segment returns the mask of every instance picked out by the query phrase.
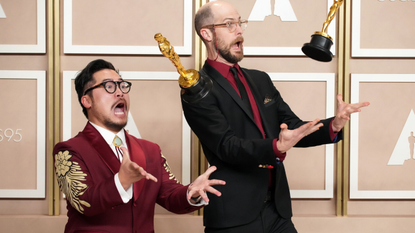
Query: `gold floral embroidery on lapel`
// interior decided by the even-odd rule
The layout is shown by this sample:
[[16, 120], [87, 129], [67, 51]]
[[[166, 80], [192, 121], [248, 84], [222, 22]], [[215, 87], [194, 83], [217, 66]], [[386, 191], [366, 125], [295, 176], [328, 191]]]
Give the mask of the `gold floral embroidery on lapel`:
[[55, 166], [58, 183], [62, 192], [65, 194], [66, 198], [76, 210], [83, 214], [84, 208], [83, 206], [90, 207], [91, 205], [87, 202], [79, 199], [79, 196], [83, 195], [88, 188], [88, 186], [81, 181], [86, 181], [85, 177], [88, 176], [82, 172], [81, 168], [77, 162], [73, 162], [69, 160], [72, 157], [67, 150], [65, 151], [61, 151], [55, 154]]
[[163, 154], [161, 154], [162, 159], [163, 158], [165, 162], [164, 161], [164, 166], [165, 170], [169, 173], [169, 179], [172, 180], [172, 179], [176, 181], [178, 183], [180, 183], [176, 178], [174, 174], [172, 173], [169, 165], [168, 165], [166, 157], [165, 158]]

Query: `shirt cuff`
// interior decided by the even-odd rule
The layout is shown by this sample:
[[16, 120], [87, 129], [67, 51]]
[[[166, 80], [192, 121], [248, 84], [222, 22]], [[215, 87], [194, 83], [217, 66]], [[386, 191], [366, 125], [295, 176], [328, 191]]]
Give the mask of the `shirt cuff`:
[[115, 184], [118, 191], [124, 203], [128, 203], [131, 200], [133, 195], [132, 192], [133, 185], [131, 185], [126, 191], [122, 186], [117, 173], [114, 177]]
[[[187, 200], [190, 205], [193, 206], [199, 207], [200, 206], [207, 205], [210, 203], [206, 202], [202, 197], [199, 202], [194, 204], [192, 203], [191, 203], [189, 199]], [[189, 191], [187, 188], [186, 196], [187, 198]], [[190, 183], [189, 187], [191, 185]]]
[[330, 137], [332, 142], [335, 142], [336, 141], [338, 132], [335, 133], [333, 130], [332, 125], [334, 118], [333, 118], [330, 123], [329, 127]]
[[281, 162], [285, 160], [286, 154], [287, 153], [282, 153], [278, 150], [277, 145], [277, 143], [278, 139], [274, 139], [273, 142], [273, 150], [276, 157], [277, 161], [280, 161]]

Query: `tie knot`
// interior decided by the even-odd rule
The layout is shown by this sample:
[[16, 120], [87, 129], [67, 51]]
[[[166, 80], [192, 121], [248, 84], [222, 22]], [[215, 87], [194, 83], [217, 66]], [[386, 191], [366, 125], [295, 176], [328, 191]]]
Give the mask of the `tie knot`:
[[116, 135], [113, 140], [113, 143], [115, 147], [120, 147], [122, 145], [122, 141], [121, 138], [120, 138]]
[[237, 70], [236, 67], [230, 67], [230, 71], [234, 74], [232, 75], [236, 75], [237, 74]]

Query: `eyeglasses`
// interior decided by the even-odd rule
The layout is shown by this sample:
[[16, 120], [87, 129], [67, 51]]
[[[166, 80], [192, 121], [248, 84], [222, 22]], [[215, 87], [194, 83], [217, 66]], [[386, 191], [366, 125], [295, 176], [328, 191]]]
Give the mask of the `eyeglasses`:
[[245, 30], [247, 26], [248, 22], [248, 20], [240, 20], [237, 22], [230, 22], [219, 24], [213, 24], [204, 26], [201, 28], [208, 28], [223, 27], [227, 27], [229, 31], [230, 32], [234, 32], [236, 29], [238, 24], [240, 26], [242, 30]]
[[88, 92], [92, 90], [101, 86], [103, 86], [106, 91], [111, 94], [115, 92], [117, 88], [117, 84], [122, 93], [126, 94], [127, 93], [130, 91], [132, 83], [127, 81], [105, 81], [92, 87], [88, 89], [84, 92], [84, 96]]

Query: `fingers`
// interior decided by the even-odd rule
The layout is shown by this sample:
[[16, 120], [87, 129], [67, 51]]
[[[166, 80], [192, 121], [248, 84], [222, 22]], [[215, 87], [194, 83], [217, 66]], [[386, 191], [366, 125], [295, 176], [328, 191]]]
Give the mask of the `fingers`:
[[362, 105], [362, 107], [365, 107], [370, 105], [370, 102], [363, 102]]
[[205, 192], [201, 192], [201, 194], [200, 194], [203, 200], [207, 203], [209, 202], [209, 199], [206, 193]]
[[[315, 119], [314, 121], [307, 123], [309, 124], [313, 126], [314, 126], [319, 122], [320, 122], [320, 119], [316, 118], [318, 119]], [[322, 123], [319, 124], [323, 125], [322, 124]]]
[[214, 185], [225, 185], [226, 183], [225, 181], [216, 179], [212, 179], [214, 180], [209, 180], [209, 186], [207, 187], [210, 187]]
[[316, 131], [321, 127], [323, 126], [323, 123], [319, 123], [320, 119], [316, 119], [313, 121], [303, 125], [297, 129], [294, 130], [298, 130], [298, 136], [300, 137], [297, 141], [302, 138], [311, 134]]
[[220, 195], [221, 197], [221, 192], [212, 187], [214, 185], [225, 185], [226, 183], [225, 181], [221, 180], [213, 179], [215, 180], [210, 180], [210, 185], [205, 188], [205, 191], [209, 192], [219, 197]]
[[134, 166], [134, 167], [138, 173], [146, 179], [148, 180], [152, 180], [152, 181], [156, 182], [158, 181], [156, 177], [155, 177], [151, 174], [145, 171], [144, 168], [143, 168], [137, 164], [133, 162], [132, 161], [132, 166]]
[[318, 123], [320, 124], [313, 125], [313, 127], [309, 130], [308, 134], [312, 133], [318, 130], [319, 130], [319, 128], [323, 126], [323, 123]]
[[209, 187], [206, 191], [211, 193], [219, 197], [222, 195], [221, 192], [212, 187]]
[[207, 192], [213, 193], [214, 194], [218, 196], [219, 197], [221, 196], [221, 192], [220, 192], [212, 187], [210, 186], [206, 188], [206, 192], [202, 189], [199, 190], [199, 194], [206, 203], [210, 202], [209, 201], [209, 199], [206, 193]]
[[300, 127], [303, 128], [304, 131], [311, 133], [317, 130], [324, 125], [322, 124], [324, 123], [319, 123], [320, 121], [320, 119], [316, 119], [313, 121], [308, 123], [303, 125], [303, 126]]
[[370, 105], [370, 103], [368, 102], [362, 102], [360, 103], [352, 104], [352, 108], [357, 109], [361, 110], [360, 109], [360, 108], [365, 107]]
[[216, 166], [210, 166], [205, 172], [203, 175], [206, 175], [208, 177], [216, 170], [217, 170]]
[[192, 196], [193, 196], [196, 194], [204, 199], [205, 202], [209, 202], [208, 195], [207, 197], [206, 192], [209, 192], [219, 197], [223, 194], [222, 193], [216, 189], [211, 186], [214, 185], [225, 185], [226, 183], [225, 181], [219, 180], [214, 179], [209, 181], [209, 184], [202, 188], [199, 188], [193, 187], [188, 193], [187, 199], [190, 200]]
[[361, 102], [363, 103], [350, 104], [346, 107], [345, 108], [341, 115], [342, 118], [348, 120], [351, 118], [349, 117], [352, 113], [361, 112], [361, 108], [370, 105], [370, 103], [368, 102]]
[[126, 161], [130, 160], [130, 158], [129, 153], [127, 148], [123, 146], [121, 146], [120, 149], [121, 149], [123, 153], [122, 157], [123, 155], [123, 162], [125, 158], [126, 159], [128, 160]]
[[343, 101], [342, 96], [343, 95], [339, 94], [338, 93], [337, 98], [339, 105], [343, 105], [347, 107], [349, 107], [355, 109], [359, 109], [363, 107], [365, 107], [371, 104], [368, 102], [363, 102], [352, 104], [348, 104]]
[[211, 166], [189, 186], [188, 191], [187, 199], [190, 200], [192, 196], [201, 196], [207, 203], [209, 200], [205, 192], [210, 192], [215, 195], [220, 196], [221, 196], [221, 193], [217, 190], [212, 187], [214, 185], [225, 185], [226, 183], [225, 181], [216, 179], [209, 180], [209, 176], [215, 171], [217, 170], [216, 166]]
[[[130, 158], [128, 150], [126, 147], [120, 147], [123, 153], [123, 158], [122, 162], [127, 169], [126, 174], [130, 174], [133, 177], [137, 177], [135, 178], [131, 178], [135, 181], [132, 182], [136, 182], [140, 180], [142, 179], [140, 178], [146, 178], [144, 179], [155, 181], [153, 182], [158, 182], [158, 179], [151, 174], [146, 172], [143, 167], [140, 166], [136, 163], [130, 160]], [[121, 170], [123, 166], [124, 165], [122, 165], [120, 169]]]
[[157, 178], [152, 175], [151, 174], [146, 172], [146, 176], [144, 177], [148, 180], [151, 180], [155, 182], [158, 182]]
[[339, 104], [339, 105], [344, 103], [343, 99], [341, 94], [338, 94], [337, 96], [337, 100]]
[[190, 198], [196, 194], [199, 194], [196, 196], [199, 196], [206, 195], [203, 189], [202, 188], [198, 189], [197, 190], [194, 186], [188, 193], [187, 198], [188, 200], [192, 199]]

